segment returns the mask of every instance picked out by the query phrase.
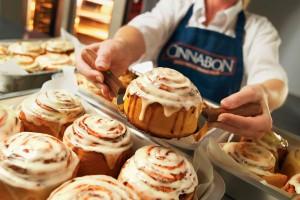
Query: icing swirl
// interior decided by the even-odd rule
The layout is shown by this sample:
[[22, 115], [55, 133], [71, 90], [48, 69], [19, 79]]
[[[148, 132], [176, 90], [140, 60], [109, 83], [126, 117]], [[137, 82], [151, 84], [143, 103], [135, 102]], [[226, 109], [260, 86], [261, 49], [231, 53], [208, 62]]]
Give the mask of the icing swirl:
[[76, 200], [90, 199], [113, 200], [139, 200], [138, 196], [130, 189], [126, 187], [115, 179], [111, 177], [103, 175], [95, 175], [93, 176], [87, 176], [76, 178], [72, 180], [65, 183], [58, 188], [54, 191], [53, 191], [48, 200]]
[[75, 120], [73, 124], [69, 126], [65, 132], [63, 140], [66, 144], [70, 143], [75, 146], [83, 149], [87, 151], [92, 151], [102, 153], [106, 159], [108, 166], [112, 169], [121, 154], [132, 147], [132, 144], [130, 134], [124, 124], [112, 119], [105, 118], [101, 116], [94, 114], [87, 114]]
[[34, 190], [43, 189], [49, 187], [55, 186], [69, 179], [73, 176], [74, 171], [78, 164], [78, 159], [75, 153], [65, 146], [64, 144], [54, 137], [45, 134], [28, 132], [22, 132], [10, 137], [0, 152], [0, 178], [2, 181], [14, 186]]
[[233, 143], [228, 143], [224, 144], [223, 149], [227, 154], [231, 156], [234, 160], [245, 167], [252, 172], [258, 175], [263, 176], [269, 176], [273, 174], [275, 166], [276, 161], [275, 157], [270, 151], [265, 148], [254, 143], [246, 142], [231, 142]]
[[164, 68], [158, 67], [144, 74], [131, 82], [127, 88], [125, 99], [128, 94], [132, 95], [136, 95], [142, 98], [142, 110], [139, 117], [140, 121], [144, 118], [144, 114], [146, 110], [147, 106], [153, 103], [158, 103], [162, 105], [164, 109], [164, 113], [167, 118], [184, 107], [187, 111], [188, 110], [193, 107], [197, 108], [195, 114], [198, 115], [201, 111], [202, 98], [198, 90], [189, 79], [182, 74], [175, 70], [168, 68]]
[[70, 93], [66, 91], [62, 90], [48, 90], [46, 91], [42, 91], [37, 94], [30, 97], [26, 99], [22, 102], [21, 109], [24, 113], [26, 117], [26, 119], [32, 123], [39, 125], [39, 121], [35, 120], [34, 116], [51, 122], [55, 122], [60, 124], [64, 124], [68, 123], [73, 122], [76, 118], [84, 113], [84, 109], [82, 105], [78, 99]]
[[5, 142], [8, 137], [12, 135], [21, 131], [22, 127], [21, 123], [16, 114], [15, 111], [9, 108], [5, 108], [4, 106], [0, 105], [0, 143]]
[[150, 145], [138, 149], [133, 157], [129, 159], [123, 167], [118, 179], [130, 187], [134, 188], [145, 196], [149, 196], [152, 199], [162, 199], [169, 200], [178, 199], [181, 195], [193, 193], [198, 183], [197, 175], [192, 165], [186, 158], [171, 150], [163, 147]]

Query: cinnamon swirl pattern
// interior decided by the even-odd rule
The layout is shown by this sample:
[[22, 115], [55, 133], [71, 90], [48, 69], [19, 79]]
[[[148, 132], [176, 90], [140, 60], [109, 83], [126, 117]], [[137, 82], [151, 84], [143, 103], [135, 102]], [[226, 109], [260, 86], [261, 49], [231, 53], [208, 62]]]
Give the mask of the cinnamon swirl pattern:
[[159, 67], [148, 72], [134, 80], [130, 83], [127, 89], [126, 93], [132, 95], [136, 95], [142, 98], [142, 109], [140, 113], [139, 119], [142, 120], [144, 116], [147, 106], [154, 103], [160, 103], [164, 108], [164, 113], [166, 117], [170, 116], [174, 113], [179, 111], [180, 109], [185, 108], [186, 111], [193, 107], [196, 108], [195, 115], [199, 115], [201, 111], [199, 106], [202, 102], [201, 96], [198, 90], [189, 79], [182, 74], [175, 70], [168, 68], [163, 68]]
[[63, 131], [63, 126], [68, 125], [85, 112], [83, 107], [80, 101], [74, 96], [70, 93], [66, 91], [62, 90], [49, 90], [45, 91], [42, 91], [37, 94], [30, 97], [24, 100], [21, 105], [20, 119], [24, 122], [25, 128], [30, 129], [27, 131], [33, 131], [32, 128], [36, 130], [40, 128], [35, 129], [30, 125], [38, 126], [42, 126], [51, 133], [48, 134], [52, 134], [59, 133]]
[[124, 124], [112, 119], [105, 118], [101, 116], [95, 114], [91, 115], [87, 114], [77, 119], [71, 126], [66, 129], [64, 136], [64, 142], [68, 144], [72, 144], [73, 146], [81, 148], [87, 151], [97, 152], [103, 154], [105, 158], [110, 169], [114, 168], [116, 162], [121, 154], [125, 151], [129, 150], [132, 146], [131, 137]]
[[135, 193], [130, 189], [126, 187], [119, 182], [113, 178], [108, 176], [102, 175], [98, 175], [94, 176], [86, 176], [74, 179], [70, 181], [65, 183], [58, 188], [54, 191], [53, 191], [48, 200], [74, 200], [91, 199], [114, 200], [139, 200], [139, 198], [136, 193]]
[[163, 147], [150, 145], [141, 148], [136, 151], [135, 155], [126, 162], [122, 169], [118, 179], [130, 188], [134, 189], [137, 192], [141, 199], [162, 199], [166, 200], [185, 199], [192, 199], [196, 187], [198, 183], [196, 172], [190, 162], [186, 158], [171, 150]]
[[22, 130], [22, 126], [20, 120], [19, 120], [15, 111], [9, 108], [5, 108], [4, 106], [0, 105], [0, 143], [5, 142], [9, 136], [10, 136], [21, 131]]
[[46, 189], [50, 187], [52, 188], [69, 179], [74, 175], [74, 172], [78, 163], [78, 159], [76, 155], [61, 142], [57, 139], [51, 136], [44, 134], [28, 132], [22, 132], [10, 137], [0, 152], [0, 180], [5, 184], [16, 187], [31, 190], [39, 190]]
[[288, 192], [292, 194], [300, 194], [300, 174], [297, 174], [292, 177], [291, 178], [284, 187], [283, 189]]
[[273, 176], [276, 161], [275, 157], [269, 150], [254, 143], [244, 142], [230, 142], [232, 143], [227, 143], [223, 145], [223, 150], [237, 162], [245, 167], [252, 172], [260, 176]]

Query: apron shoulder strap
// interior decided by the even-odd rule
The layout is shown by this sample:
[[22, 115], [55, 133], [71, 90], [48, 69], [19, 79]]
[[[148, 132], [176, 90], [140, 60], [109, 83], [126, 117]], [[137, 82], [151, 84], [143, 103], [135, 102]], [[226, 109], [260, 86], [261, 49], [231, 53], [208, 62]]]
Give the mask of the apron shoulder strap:
[[244, 33], [245, 31], [244, 27], [246, 19], [245, 20], [245, 15], [244, 11], [242, 11], [238, 14], [238, 18], [237, 23], [235, 29], [236, 39], [243, 42]]

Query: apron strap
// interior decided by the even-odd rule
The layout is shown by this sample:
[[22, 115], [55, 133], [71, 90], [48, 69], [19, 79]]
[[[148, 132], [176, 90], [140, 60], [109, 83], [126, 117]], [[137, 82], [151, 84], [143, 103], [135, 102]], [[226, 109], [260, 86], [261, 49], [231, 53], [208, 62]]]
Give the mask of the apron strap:
[[242, 45], [243, 43], [244, 36], [245, 28], [244, 30], [245, 20], [245, 16], [244, 11], [242, 11], [238, 14], [238, 18], [237, 23], [235, 29], [236, 38], [239, 42], [240, 40]]

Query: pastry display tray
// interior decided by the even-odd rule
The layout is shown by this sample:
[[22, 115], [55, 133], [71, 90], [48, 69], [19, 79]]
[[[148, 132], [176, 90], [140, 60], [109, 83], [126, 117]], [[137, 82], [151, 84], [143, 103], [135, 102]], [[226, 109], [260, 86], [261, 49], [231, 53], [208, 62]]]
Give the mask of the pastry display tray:
[[[258, 181], [253, 178], [241, 176], [237, 175], [234, 171], [230, 171], [222, 166], [220, 163], [216, 162], [212, 159], [211, 160], [217, 172], [222, 176], [225, 182], [226, 188], [226, 194], [234, 199], [251, 200], [273, 200], [278, 199], [282, 200], [295, 199], [299, 199], [300, 195], [290, 196], [284, 191], [278, 188], [273, 188]], [[296, 135], [280, 129], [275, 127], [272, 129], [288, 141], [290, 147], [294, 147], [299, 146], [300, 142], [300, 137]], [[224, 134], [224, 131], [218, 130], [221, 133], [218, 135]]]
[[[192, 159], [192, 154], [190, 154], [174, 147], [163, 141], [159, 141], [158, 139], [153, 139], [151, 136], [147, 135], [134, 127], [134, 126], [130, 125], [128, 121], [114, 109], [112, 109], [112, 105], [108, 104], [99, 104], [99, 102], [93, 100], [78, 92], [77, 94], [84, 104], [88, 105], [87, 108], [93, 110], [95, 112], [105, 116], [113, 118], [120, 121], [128, 126], [129, 131], [133, 134], [134, 144], [138, 146], [142, 146], [152, 144], [156, 144], [174, 149], [174, 150], [179, 151], [184, 155], [190, 159]], [[210, 185], [206, 188], [205, 192], [201, 196], [200, 200], [221, 200], [224, 195], [225, 191], [225, 185], [223, 179], [217, 171], [213, 170], [213, 179]], [[24, 91], [8, 94], [10, 95], [0, 95], [0, 103], [12, 106], [17, 106], [23, 99], [39, 90], [28, 90]]]

